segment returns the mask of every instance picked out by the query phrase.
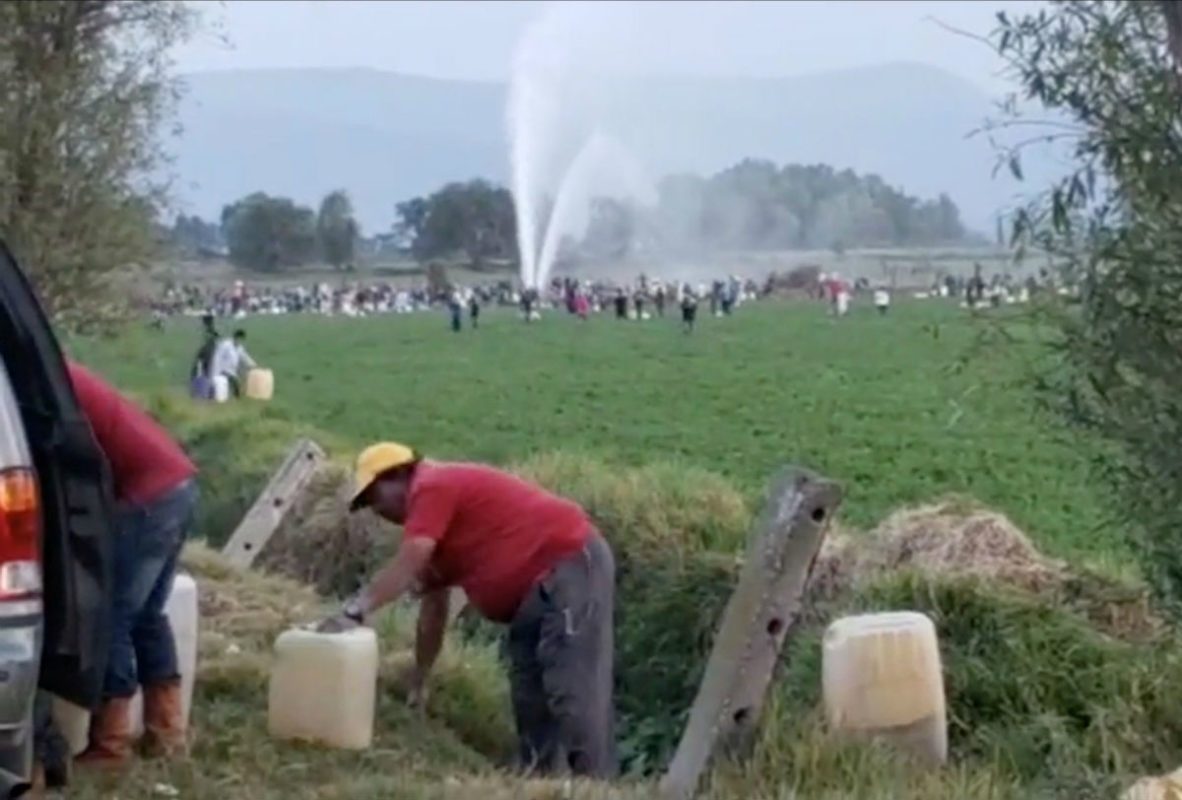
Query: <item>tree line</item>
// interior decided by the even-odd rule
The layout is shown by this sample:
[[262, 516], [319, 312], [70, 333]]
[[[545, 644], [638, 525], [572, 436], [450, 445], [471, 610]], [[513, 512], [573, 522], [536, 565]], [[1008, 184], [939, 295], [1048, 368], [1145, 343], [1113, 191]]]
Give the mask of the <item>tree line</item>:
[[[969, 236], [954, 202], [946, 195], [924, 201], [890, 186], [877, 175], [860, 176], [849, 169], [838, 171], [827, 165], [776, 165], [769, 161], [748, 159], [711, 177], [686, 174], [667, 177], [658, 184], [656, 203], [648, 204], [606, 197], [591, 198], [585, 231], [579, 236], [563, 236], [558, 254], [568, 260], [616, 261], [631, 256], [692, 253], [714, 250], [845, 249], [859, 247], [924, 246], [962, 242]], [[419, 260], [463, 254], [478, 265], [489, 259], [516, 258], [514, 210], [509, 191], [482, 181], [450, 184], [432, 195], [414, 198], [396, 206], [395, 235]], [[542, 209], [553, 209], [553, 199], [544, 198]]]
[[[578, 236], [565, 235], [560, 243], [560, 259], [614, 261], [632, 256], [695, 253], [711, 250], [847, 249], [857, 247], [926, 246], [962, 242], [968, 236], [955, 203], [945, 194], [929, 201], [908, 195], [874, 175], [863, 176], [824, 165], [778, 165], [750, 158], [711, 177], [684, 174], [667, 177], [658, 184], [656, 202], [647, 205], [603, 196], [590, 199], [585, 230]], [[464, 258], [478, 270], [491, 262], [517, 261], [516, 223], [512, 195], [506, 188], [481, 179], [447, 184], [430, 195], [415, 197], [395, 205], [395, 220], [390, 231], [373, 238], [369, 249], [390, 248], [425, 263], [438, 259]], [[317, 213], [286, 198], [255, 193], [224, 207], [219, 227], [232, 263], [255, 270], [273, 271], [318, 261], [344, 269], [354, 263], [361, 234], [346, 192], [337, 190], [326, 197]], [[189, 253], [207, 247], [214, 237], [214, 225], [183, 216], [174, 225], [173, 236]], [[544, 199], [542, 208], [553, 208], [552, 200]]]

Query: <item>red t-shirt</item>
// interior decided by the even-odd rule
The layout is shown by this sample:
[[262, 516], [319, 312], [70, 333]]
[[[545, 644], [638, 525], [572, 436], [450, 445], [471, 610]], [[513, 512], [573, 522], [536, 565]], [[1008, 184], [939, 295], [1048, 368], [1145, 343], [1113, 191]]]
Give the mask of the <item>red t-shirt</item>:
[[405, 536], [433, 539], [437, 544], [429, 566], [429, 586], [461, 586], [471, 604], [493, 621], [510, 622], [530, 588], [561, 560], [583, 548], [592, 531], [592, 524], [580, 506], [502, 471], [478, 464], [423, 462], [417, 468], [409, 493]]
[[110, 464], [116, 497], [119, 502], [142, 506], [148, 505], [196, 474], [196, 468], [183, 450], [160, 425], [135, 404], [122, 396], [110, 385], [80, 364], [67, 360], [67, 368], [82, 410], [90, 424], [98, 444]]

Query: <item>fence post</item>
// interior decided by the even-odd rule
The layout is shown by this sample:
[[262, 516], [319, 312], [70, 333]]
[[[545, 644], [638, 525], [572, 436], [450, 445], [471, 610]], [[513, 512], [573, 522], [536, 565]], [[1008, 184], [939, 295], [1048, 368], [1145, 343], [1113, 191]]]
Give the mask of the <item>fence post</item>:
[[713, 758], [721, 752], [735, 753], [753, 744], [757, 725], [783, 644], [800, 613], [803, 595], [830, 521], [842, 500], [842, 490], [836, 483], [802, 468], [788, 467], [773, 479], [763, 514], [754, 527], [738, 582], [724, 612], [700, 686], [678, 748], [660, 785], [663, 800], [683, 800], [690, 797]]

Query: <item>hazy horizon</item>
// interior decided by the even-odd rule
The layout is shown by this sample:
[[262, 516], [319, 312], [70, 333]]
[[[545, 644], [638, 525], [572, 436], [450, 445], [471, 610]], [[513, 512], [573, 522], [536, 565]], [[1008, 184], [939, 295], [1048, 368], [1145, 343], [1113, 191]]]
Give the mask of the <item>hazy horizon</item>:
[[[599, 62], [615, 64], [620, 72], [651, 76], [781, 78], [901, 62], [935, 66], [994, 93], [1006, 87], [996, 55], [983, 45], [948, 30], [939, 23], [983, 37], [993, 27], [997, 11], [1022, 12], [1045, 4], [1036, 0], [867, 0], [767, 2], [665, 2], [595, 3], [615, 19], [610, 44], [596, 55]], [[550, 3], [500, 0], [454, 0], [445, 3], [336, 0], [237, 0], [231, 3], [197, 3], [217, 29], [204, 32], [177, 52], [178, 71], [196, 73], [246, 69], [358, 68], [448, 80], [502, 83], [508, 79], [515, 45]]]
[[[1030, 0], [991, 3], [926, 0], [822, 2], [518, 2], [313, 2], [244, 0], [218, 5], [200, 4], [220, 32], [205, 32], [177, 52], [176, 69], [190, 80], [192, 95], [184, 101], [177, 163], [181, 205], [208, 217], [252, 190], [282, 195], [313, 207], [331, 189], [346, 188], [366, 230], [389, 229], [395, 202], [432, 192], [448, 182], [482, 177], [514, 188], [506, 120], [511, 65], [524, 47], [542, 60], [519, 74], [547, 83], [544, 114], [515, 128], [533, 137], [539, 191], [554, 197], [565, 169], [594, 132], [600, 129], [634, 156], [651, 182], [678, 171], [709, 175], [748, 158], [787, 163], [820, 163], [875, 175], [919, 198], [952, 195], [969, 226], [987, 232], [998, 210], [1011, 201], [1014, 187], [989, 175], [996, 158], [987, 141], [965, 139], [993, 110], [993, 102], [1007, 90], [994, 51], [935, 22], [983, 36], [994, 26], [996, 11], [1024, 12], [1044, 4]], [[682, 85], [660, 85], [663, 79], [682, 79]]]

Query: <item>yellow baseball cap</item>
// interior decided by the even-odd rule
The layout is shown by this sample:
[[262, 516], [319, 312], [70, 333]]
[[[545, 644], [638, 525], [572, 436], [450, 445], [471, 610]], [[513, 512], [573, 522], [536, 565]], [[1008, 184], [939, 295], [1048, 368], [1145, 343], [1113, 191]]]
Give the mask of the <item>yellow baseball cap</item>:
[[397, 442], [381, 442], [368, 447], [360, 453], [355, 464], [353, 489], [349, 509], [355, 510], [363, 505], [365, 493], [378, 477], [389, 470], [417, 463], [422, 458], [411, 448]]

